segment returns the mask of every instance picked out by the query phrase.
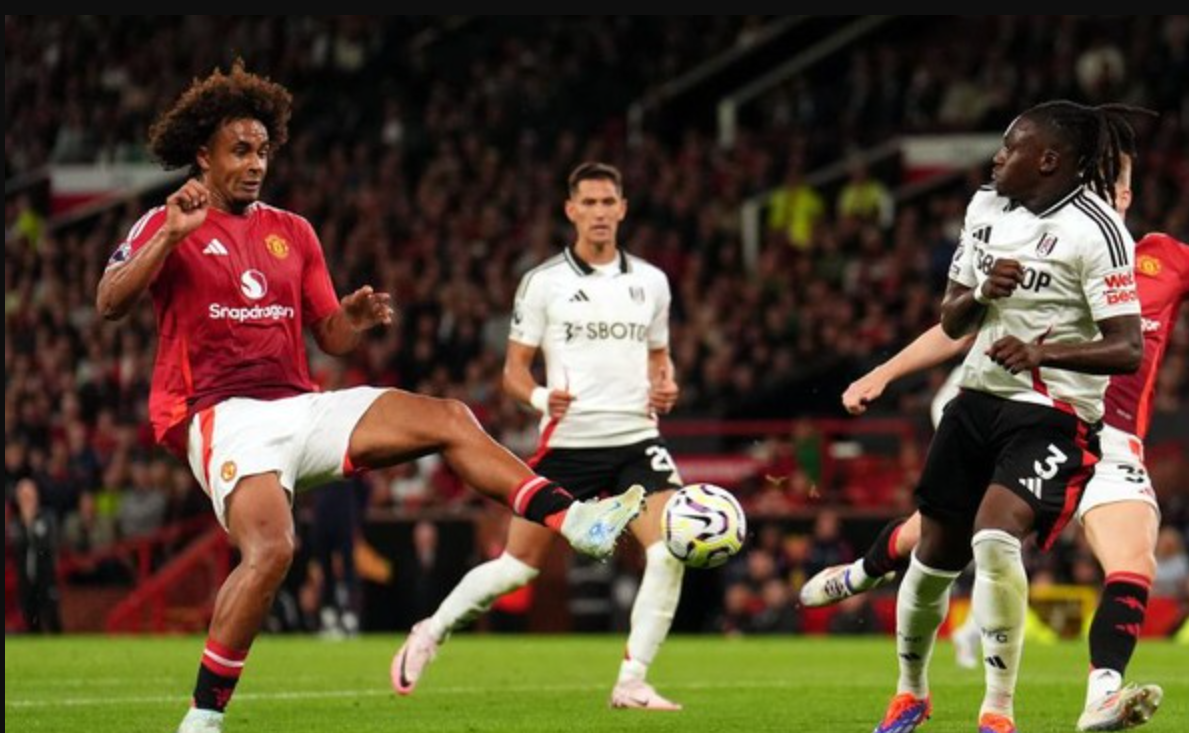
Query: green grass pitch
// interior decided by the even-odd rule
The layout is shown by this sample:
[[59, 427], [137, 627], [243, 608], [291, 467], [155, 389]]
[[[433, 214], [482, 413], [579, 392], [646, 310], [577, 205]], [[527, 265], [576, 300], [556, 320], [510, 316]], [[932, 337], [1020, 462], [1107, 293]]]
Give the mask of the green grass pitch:
[[[399, 638], [374, 636], [335, 644], [308, 637], [265, 637], [257, 642], [227, 718], [227, 733], [443, 733], [447, 731], [597, 731], [743, 733], [766, 731], [870, 731], [882, 714], [895, 685], [896, 661], [890, 637], [851, 640], [811, 637], [727, 639], [704, 637], [671, 638], [650, 673], [659, 690], [687, 706], [680, 714], [609, 710], [606, 700], [623, 650], [621, 636], [459, 636], [446, 645], [414, 696], [400, 699], [390, 691], [387, 668]], [[187, 703], [203, 641], [199, 638], [5, 638], [5, 732], [172, 733]], [[1052, 646], [1030, 645], [1025, 652], [1016, 708], [1020, 732], [1073, 731], [1082, 703], [1087, 654], [1083, 644], [1067, 642]], [[1131, 680], [1159, 682], [1165, 689], [1165, 705], [1144, 731], [1171, 733], [1189, 730], [1189, 647], [1145, 639], [1128, 671]], [[940, 644], [933, 665], [934, 718], [922, 729], [925, 733], [973, 732], [982, 688], [982, 672], [957, 669], [948, 643]]]

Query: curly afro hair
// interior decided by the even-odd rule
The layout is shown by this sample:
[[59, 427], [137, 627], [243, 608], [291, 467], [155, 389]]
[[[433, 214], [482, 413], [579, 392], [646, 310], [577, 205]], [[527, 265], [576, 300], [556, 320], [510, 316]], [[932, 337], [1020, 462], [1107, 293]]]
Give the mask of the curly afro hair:
[[193, 172], [197, 173], [196, 156], [199, 148], [206, 144], [223, 123], [237, 119], [256, 119], [266, 127], [273, 150], [282, 146], [288, 139], [288, 124], [292, 110], [292, 96], [286, 88], [263, 77], [247, 72], [242, 59], [237, 59], [227, 74], [218, 69], [204, 79], [196, 79], [173, 106], [159, 116], [149, 129], [149, 150], [168, 170], [190, 166]]

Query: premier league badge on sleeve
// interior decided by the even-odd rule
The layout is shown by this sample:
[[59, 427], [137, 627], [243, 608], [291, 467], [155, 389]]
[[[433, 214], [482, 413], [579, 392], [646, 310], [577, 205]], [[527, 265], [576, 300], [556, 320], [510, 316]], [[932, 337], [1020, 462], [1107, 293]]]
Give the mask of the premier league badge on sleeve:
[[129, 259], [131, 252], [131, 244], [127, 241], [123, 243], [114, 251], [109, 260], [108, 265], [109, 266], [125, 262]]

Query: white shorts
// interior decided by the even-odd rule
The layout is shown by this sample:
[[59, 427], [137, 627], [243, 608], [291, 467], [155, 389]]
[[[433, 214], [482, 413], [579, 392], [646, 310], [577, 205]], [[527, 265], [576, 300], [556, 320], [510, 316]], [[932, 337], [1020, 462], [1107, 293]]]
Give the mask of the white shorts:
[[1138, 437], [1105, 425], [1099, 435], [1103, 458], [1095, 465], [1093, 475], [1087, 484], [1076, 514], [1079, 521], [1084, 521], [1084, 515], [1093, 508], [1107, 504], [1128, 501], [1135, 501], [1149, 504], [1159, 513], [1156, 495], [1143, 461], [1143, 443]]
[[243, 477], [275, 472], [291, 500], [295, 490], [309, 489], [352, 473], [347, 453], [352, 432], [364, 414], [386, 390], [369, 387], [359, 387], [345, 390], [307, 394], [271, 401], [242, 398], [231, 398], [197, 414], [191, 420], [188, 437], [188, 457], [192, 472], [211, 500], [219, 522], [226, 530], [225, 501]]

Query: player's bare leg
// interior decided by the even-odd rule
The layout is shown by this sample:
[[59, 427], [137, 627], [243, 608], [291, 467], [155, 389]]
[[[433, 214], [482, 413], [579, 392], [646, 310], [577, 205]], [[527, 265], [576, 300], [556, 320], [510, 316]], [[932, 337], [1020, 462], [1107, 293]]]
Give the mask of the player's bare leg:
[[630, 633], [618, 680], [611, 694], [610, 703], [612, 707], [670, 711], [680, 710], [682, 706], [663, 697], [646, 681], [647, 671], [670, 629], [680, 597], [685, 566], [669, 552], [662, 540], [661, 519], [665, 504], [675, 492], [671, 490], [648, 495], [644, 513], [629, 525], [645, 552], [646, 567], [633, 607]]
[[433, 398], [398, 390], [389, 390], [379, 397], [360, 420], [351, 436], [348, 452], [350, 463], [357, 467], [378, 468], [397, 464], [431, 453], [440, 453], [457, 475], [466, 483], [486, 495], [508, 503], [517, 514], [560, 532], [578, 551], [603, 559], [612, 553], [617, 537], [642, 508], [643, 489], [634, 487], [620, 496], [597, 502], [576, 502], [562, 487], [537, 476], [521, 461], [491, 438], [481, 427], [470, 410], [459, 401]]
[[1122, 501], [1095, 507], [1087, 512], [1083, 519], [1087, 538], [1104, 571], [1105, 583], [1089, 636], [1091, 671], [1088, 679], [1086, 705], [1078, 721], [1078, 729], [1084, 731], [1102, 731], [1121, 730], [1145, 723], [1157, 711], [1164, 693], [1158, 685], [1123, 685], [1123, 678], [1138, 641], [1138, 634], [1143, 624], [1149, 591], [1156, 570], [1155, 547], [1159, 524], [1157, 513], [1148, 503], [1137, 501]]
[[224, 582], [218, 594], [208, 638], [199, 669], [192, 707], [179, 728], [179, 733], [203, 733], [222, 730], [223, 714], [241, 674], [250, 647], [270, 609], [277, 590], [286, 576], [294, 555], [294, 527], [289, 499], [274, 473], [243, 477], [228, 497], [225, 510], [231, 542], [241, 553], [241, 561]]
[[470, 570], [444, 600], [433, 615], [415, 624], [405, 642], [393, 659], [391, 673], [394, 689], [401, 695], [412, 694], [426, 669], [436, 656], [439, 647], [453, 631], [489, 610], [496, 599], [527, 584], [536, 578], [547, 557], [555, 537], [554, 533], [540, 525], [513, 515], [509, 525], [507, 543], [503, 554]]

